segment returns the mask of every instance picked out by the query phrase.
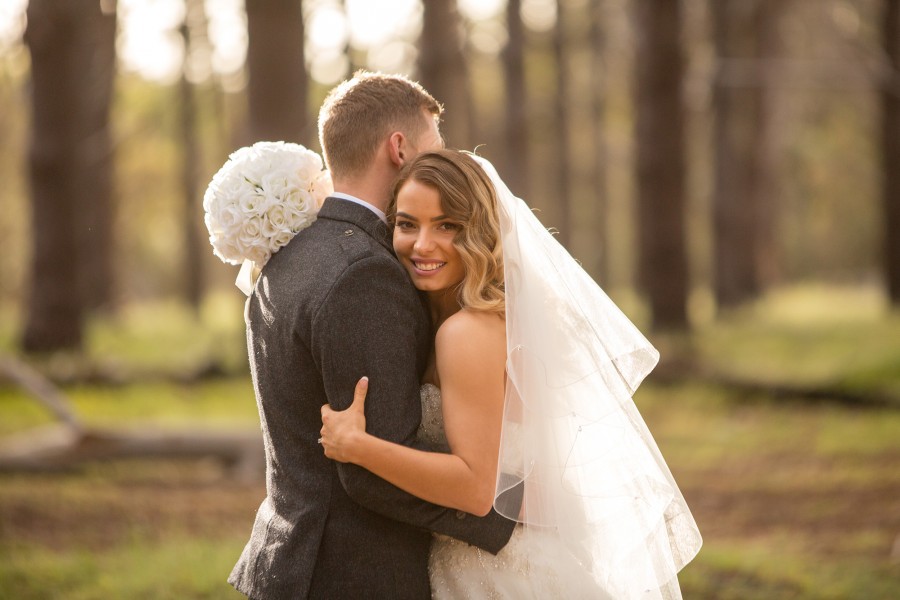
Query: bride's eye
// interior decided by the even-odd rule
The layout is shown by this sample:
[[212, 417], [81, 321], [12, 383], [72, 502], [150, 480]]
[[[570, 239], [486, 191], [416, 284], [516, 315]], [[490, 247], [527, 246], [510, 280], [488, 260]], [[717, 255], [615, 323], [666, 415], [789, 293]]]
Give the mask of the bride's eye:
[[402, 220], [396, 222], [395, 227], [401, 230], [409, 230], [414, 228], [414, 224], [409, 221]]
[[457, 223], [449, 222], [443, 222], [439, 224], [438, 228], [443, 231], [457, 231], [461, 229], [461, 225]]

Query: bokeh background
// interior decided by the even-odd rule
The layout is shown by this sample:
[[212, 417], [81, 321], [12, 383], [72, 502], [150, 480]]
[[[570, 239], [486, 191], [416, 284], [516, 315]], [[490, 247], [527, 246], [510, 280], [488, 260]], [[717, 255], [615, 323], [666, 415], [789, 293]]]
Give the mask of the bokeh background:
[[244, 344], [241, 294], [233, 285], [237, 269], [214, 258], [201, 218], [204, 186], [233, 150], [259, 140], [289, 140], [319, 150], [315, 116], [327, 90], [359, 68], [404, 73], [422, 82], [447, 108], [442, 128], [448, 146], [479, 150], [662, 352], [663, 361], [634, 397], [699, 523], [706, 544], [681, 577], [685, 599], [900, 598], [900, 143], [900, 0], [4, 0], [0, 5], [0, 598], [236, 598], [225, 579], [245, 542], [263, 491], [260, 435]]

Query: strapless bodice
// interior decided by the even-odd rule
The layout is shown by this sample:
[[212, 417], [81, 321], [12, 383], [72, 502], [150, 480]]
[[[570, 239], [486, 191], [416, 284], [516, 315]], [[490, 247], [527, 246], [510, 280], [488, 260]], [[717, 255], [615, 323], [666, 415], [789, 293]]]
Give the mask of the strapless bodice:
[[447, 452], [449, 448], [444, 428], [440, 388], [430, 383], [421, 385], [420, 392], [422, 411], [422, 420], [417, 433], [417, 438], [437, 450]]

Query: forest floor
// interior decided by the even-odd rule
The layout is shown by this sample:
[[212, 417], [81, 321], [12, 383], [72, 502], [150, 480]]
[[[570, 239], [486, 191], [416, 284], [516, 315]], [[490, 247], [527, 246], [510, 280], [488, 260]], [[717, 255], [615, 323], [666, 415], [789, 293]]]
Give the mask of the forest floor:
[[[896, 404], [856, 405], [843, 399], [774, 399], [763, 391], [685, 377], [655, 382], [653, 374], [634, 397], [696, 518], [705, 542], [698, 556], [679, 575], [685, 599], [887, 599], [900, 597], [900, 411]], [[239, 598], [224, 581], [250, 533], [255, 511], [265, 492], [261, 482], [241, 482], [215, 460], [133, 460], [88, 465], [72, 473], [0, 474], [0, 599]], [[819, 387], [893, 398], [900, 375], [900, 318], [879, 309], [875, 299], [850, 292], [819, 293], [802, 290], [700, 330], [689, 340], [658, 340], [664, 355], [689, 351], [713, 372], [746, 381]], [[117, 385], [75, 381], [63, 387], [80, 417], [97, 427], [252, 428], [259, 426], [248, 375], [238, 374], [192, 381], [132, 378]], [[185, 323], [167, 316], [164, 328], [137, 317], [140, 327], [96, 328], [91, 347], [125, 362], [121, 371], [180, 367], [212, 350], [227, 352], [220, 340], [235, 338], [205, 323], [206, 336], [174, 332]], [[50, 421], [44, 412], [14, 387], [0, 384], [0, 440]], [[240, 367], [240, 336], [230, 351], [215, 360]], [[176, 357], [161, 350], [160, 337], [169, 344], [186, 335]], [[210, 346], [196, 350], [197, 339]]]

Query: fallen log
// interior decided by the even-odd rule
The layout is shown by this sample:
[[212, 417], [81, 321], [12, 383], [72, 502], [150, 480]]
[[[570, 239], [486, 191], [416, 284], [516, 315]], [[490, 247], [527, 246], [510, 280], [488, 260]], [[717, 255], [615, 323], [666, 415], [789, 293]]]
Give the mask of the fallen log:
[[264, 476], [264, 454], [261, 433], [251, 430], [203, 430], [199, 429], [165, 430], [148, 427], [127, 430], [75, 429], [66, 425], [53, 424], [10, 436], [0, 442], [0, 472], [48, 472], [72, 470], [92, 462], [131, 459], [191, 460], [209, 458], [219, 461], [237, 478], [252, 481]]

